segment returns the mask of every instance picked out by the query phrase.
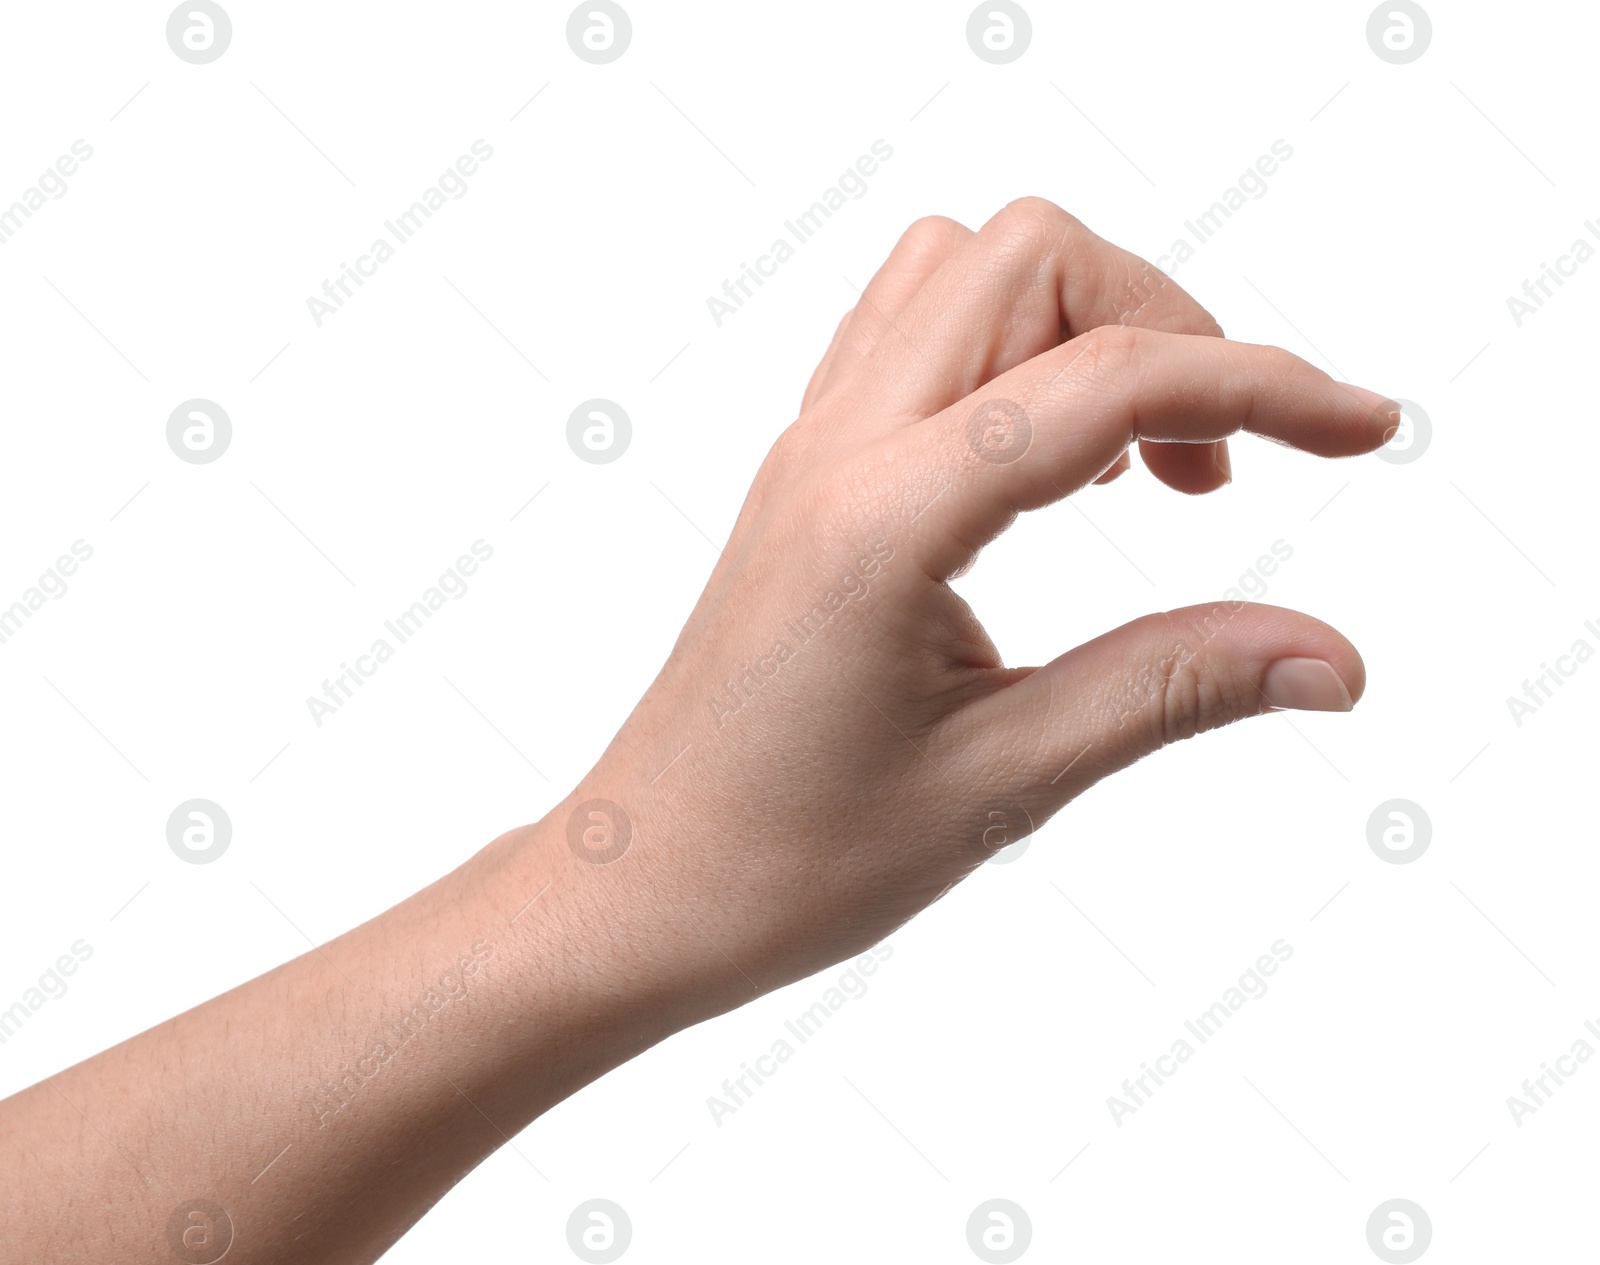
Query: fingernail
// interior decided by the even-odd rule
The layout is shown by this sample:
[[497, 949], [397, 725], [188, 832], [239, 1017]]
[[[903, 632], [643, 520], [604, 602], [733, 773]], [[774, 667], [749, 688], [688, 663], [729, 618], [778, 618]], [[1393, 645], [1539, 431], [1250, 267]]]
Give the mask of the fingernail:
[[1232, 483], [1231, 460], [1227, 440], [1217, 442], [1214, 446], [1214, 459], [1217, 470], [1221, 475], [1225, 484]]
[[1383, 442], [1388, 443], [1399, 430], [1402, 414], [1401, 406], [1394, 400], [1379, 393], [1347, 383], [1340, 383], [1342, 387], [1372, 412], [1375, 419], [1383, 421], [1387, 426], [1383, 436]]
[[1285, 658], [1271, 663], [1264, 674], [1260, 688], [1269, 706], [1276, 709], [1312, 711], [1351, 711], [1354, 704], [1341, 678], [1328, 662], [1310, 658]]

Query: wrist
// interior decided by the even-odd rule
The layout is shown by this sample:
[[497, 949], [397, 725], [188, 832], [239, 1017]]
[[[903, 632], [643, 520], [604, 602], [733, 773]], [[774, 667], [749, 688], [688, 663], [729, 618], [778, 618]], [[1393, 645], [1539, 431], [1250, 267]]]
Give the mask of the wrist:
[[492, 929], [505, 981], [503, 1031], [511, 1046], [502, 1052], [528, 1068], [546, 1101], [535, 1105], [538, 1113], [674, 1033], [750, 999], [758, 990], [741, 979], [742, 993], [733, 992], [705, 956], [709, 952], [725, 973], [740, 978], [705, 940], [699, 940], [659, 865], [646, 863], [648, 848], [633, 816], [606, 815], [588, 781], [539, 822], [510, 831], [488, 845], [463, 867], [479, 925]]

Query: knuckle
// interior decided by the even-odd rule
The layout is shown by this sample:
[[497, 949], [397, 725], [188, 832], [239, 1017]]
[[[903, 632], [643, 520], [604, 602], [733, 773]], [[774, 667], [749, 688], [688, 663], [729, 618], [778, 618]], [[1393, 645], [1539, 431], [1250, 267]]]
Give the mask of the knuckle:
[[1161, 687], [1153, 720], [1158, 726], [1158, 739], [1163, 746], [1190, 738], [1210, 727], [1205, 723], [1208, 716], [1216, 713], [1218, 700], [1216, 688], [1211, 676], [1197, 657], [1173, 657], [1164, 661], [1158, 679]]
[[1152, 703], [1148, 715], [1155, 745], [1168, 745], [1221, 726], [1258, 710], [1249, 696], [1254, 688], [1219, 668], [1216, 657], [1206, 653], [1206, 646], [1227, 613], [1213, 610], [1198, 621], [1169, 615], [1160, 617], [1170, 638], [1169, 648], [1153, 669]]
[[1138, 366], [1144, 335], [1137, 327], [1121, 325], [1104, 325], [1090, 330], [1073, 340], [1074, 354], [1071, 365], [1074, 374], [1084, 381], [1109, 387], [1127, 388]]
[[1030, 196], [1011, 201], [992, 218], [986, 228], [1004, 249], [1034, 255], [1049, 253], [1086, 230], [1079, 220], [1054, 203], [1040, 197]]
[[913, 259], [920, 259], [943, 252], [969, 235], [969, 230], [954, 220], [943, 216], [933, 215], [919, 218], [910, 225], [901, 236], [894, 253]]
[[1044, 224], [1057, 231], [1068, 228], [1081, 227], [1081, 222], [1059, 205], [1042, 196], [1030, 195], [1011, 200], [993, 217], [997, 224]]
[[1259, 358], [1256, 367], [1263, 377], [1288, 379], [1301, 378], [1309, 371], [1313, 375], [1320, 375], [1320, 371], [1299, 356], [1281, 347], [1269, 344], [1257, 347]]

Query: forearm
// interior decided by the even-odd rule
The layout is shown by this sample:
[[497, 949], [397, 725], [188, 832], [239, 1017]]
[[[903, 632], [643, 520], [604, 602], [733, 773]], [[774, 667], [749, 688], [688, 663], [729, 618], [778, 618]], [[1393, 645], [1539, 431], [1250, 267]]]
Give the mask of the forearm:
[[[469, 1170], [550, 1106], [692, 1019], [664, 971], [641, 970], [609, 912], [620, 884], [572, 856], [559, 810], [545, 823], [503, 836], [459, 869], [382, 915], [309, 953], [0, 1103], [0, 1186], [30, 1198], [7, 1201], [6, 1249], [57, 1262], [175, 1259], [167, 1235], [174, 1210], [197, 1199], [225, 1210], [233, 1238], [228, 1261], [354, 1262], [374, 1260]], [[213, 1260], [200, 1245], [206, 1234], [227, 1236], [226, 1226], [208, 1228], [203, 1217], [176, 1227], [190, 1232], [194, 1260]]]
[[1212, 317], [1174, 284], [1049, 204], [1024, 198], [975, 233], [951, 221], [925, 220], [906, 234], [835, 336], [796, 420], [771, 449], [707, 587], [667, 664], [589, 778], [539, 825], [504, 836], [445, 879], [334, 942], [0, 1104], [0, 1184], [30, 1195], [0, 1214], [0, 1244], [51, 1262], [217, 1260], [223, 1253], [203, 1213], [213, 1211], [233, 1262], [370, 1262], [471, 1168], [554, 1103], [667, 1035], [867, 949], [1100, 780], [1176, 739], [1279, 708], [1348, 711], [1366, 684], [1360, 656], [1338, 632], [1299, 613], [1232, 599], [1139, 618], [1034, 668], [1010, 667], [950, 582], [1015, 516], [1125, 472], [1134, 443], [1162, 482], [1194, 494], [1228, 483], [1227, 438], [1241, 427], [1327, 457], [1369, 452], [1395, 435], [1400, 406], [1273, 348], [1226, 342]]

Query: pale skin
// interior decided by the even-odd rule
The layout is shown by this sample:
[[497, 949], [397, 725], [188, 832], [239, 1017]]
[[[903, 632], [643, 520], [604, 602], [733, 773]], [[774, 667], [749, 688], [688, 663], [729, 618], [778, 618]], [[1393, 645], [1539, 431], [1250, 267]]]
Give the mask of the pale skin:
[[552, 1105], [673, 1033], [867, 950], [981, 864], [989, 848], [1020, 837], [1100, 780], [1172, 741], [1277, 708], [1348, 710], [1366, 685], [1360, 655], [1334, 628], [1291, 610], [1227, 601], [1143, 617], [1037, 667], [1006, 667], [968, 605], [947, 585], [1014, 517], [1125, 473], [1133, 446], [1156, 479], [1187, 494], [1211, 493], [1229, 482], [1228, 437], [1244, 431], [1328, 458], [1366, 454], [1393, 436], [1400, 410], [1382, 394], [1339, 383], [1285, 350], [1233, 342], [1183, 289], [1046, 201], [1024, 198], [975, 231], [937, 217], [913, 224], [841, 323], [805, 392], [799, 415], [764, 461], [717, 566], [666, 665], [591, 772], [542, 821], [507, 832], [444, 878], [336, 940], [0, 1102], [0, 1189], [29, 1193], [0, 1209], [0, 1244], [53, 1263], [204, 1259], [207, 1226], [179, 1218], [180, 1256], [167, 1237], [175, 1209], [200, 1198], [224, 1209], [233, 1229], [227, 1262], [369, 1262], [382, 1254], [458, 1180]]

